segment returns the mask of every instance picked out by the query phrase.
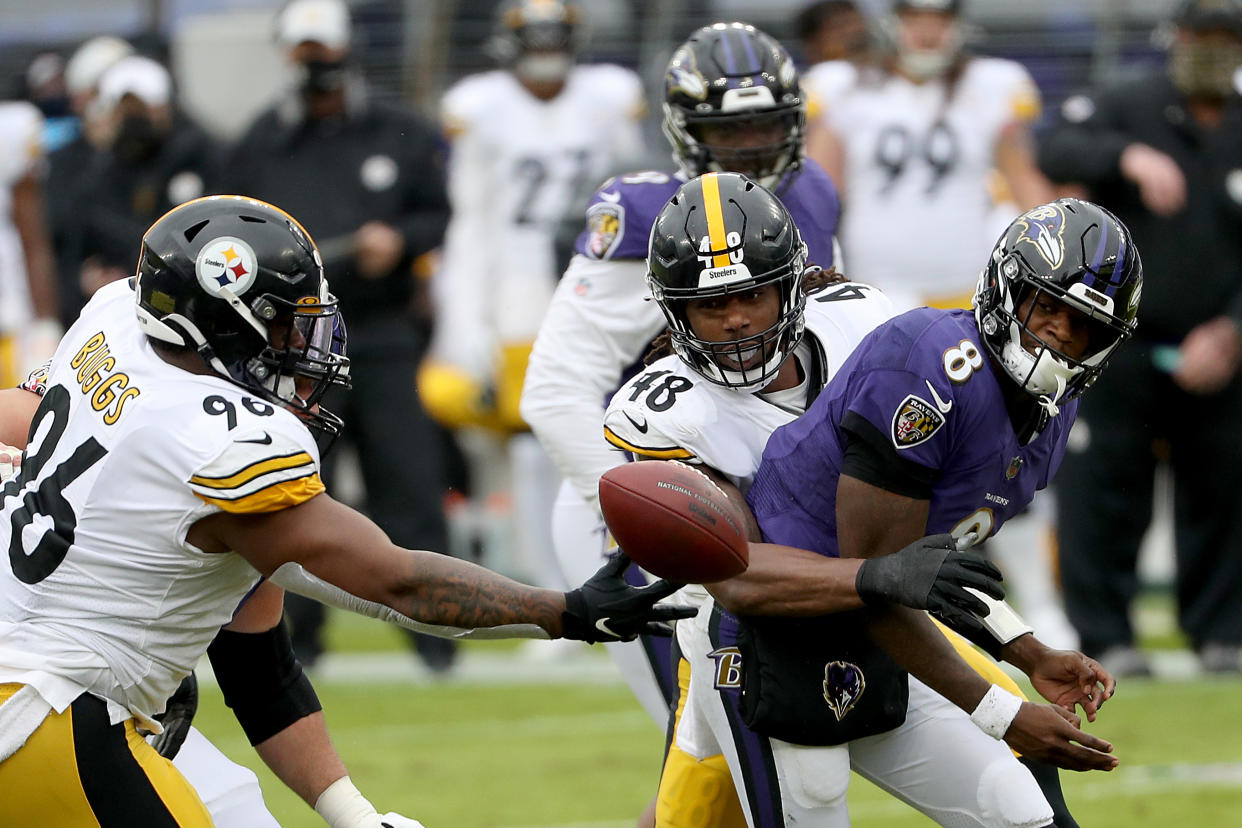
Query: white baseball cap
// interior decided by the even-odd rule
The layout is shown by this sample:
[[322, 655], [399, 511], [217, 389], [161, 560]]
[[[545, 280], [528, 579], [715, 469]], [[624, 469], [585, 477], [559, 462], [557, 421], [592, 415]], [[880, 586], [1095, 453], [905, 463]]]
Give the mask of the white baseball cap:
[[158, 62], [142, 56], [131, 56], [120, 59], [104, 72], [99, 81], [99, 99], [106, 105], [113, 106], [128, 94], [132, 94], [149, 106], [165, 106], [171, 101], [171, 78], [167, 70]]
[[122, 39], [110, 36], [100, 36], [88, 40], [75, 51], [67, 63], [64, 72], [66, 88], [70, 95], [76, 96], [92, 91], [96, 86], [104, 72], [119, 60], [133, 54], [133, 47]]
[[307, 41], [316, 42], [333, 49], [344, 49], [349, 46], [351, 31], [350, 18], [348, 8], [342, 0], [294, 0], [279, 12], [276, 21], [276, 39], [282, 45], [291, 47]]

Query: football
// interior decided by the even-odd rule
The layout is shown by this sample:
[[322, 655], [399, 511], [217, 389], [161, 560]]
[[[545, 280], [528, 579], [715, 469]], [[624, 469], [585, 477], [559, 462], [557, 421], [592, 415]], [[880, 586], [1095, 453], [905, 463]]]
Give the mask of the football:
[[600, 503], [605, 520], [617, 543], [633, 562], [655, 575], [679, 583], [712, 583], [744, 573], [748, 565], [747, 520], [741, 511], [705, 473], [678, 461], [644, 460], [618, 466], [603, 474], [599, 484]]

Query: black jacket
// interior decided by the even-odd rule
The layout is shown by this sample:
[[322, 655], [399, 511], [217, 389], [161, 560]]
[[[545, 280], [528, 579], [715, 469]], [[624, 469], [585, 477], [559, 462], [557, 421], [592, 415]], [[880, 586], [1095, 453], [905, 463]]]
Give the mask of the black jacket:
[[[1193, 326], [1226, 312], [1242, 325], [1242, 98], [1230, 99], [1220, 127], [1209, 131], [1191, 121], [1182, 97], [1165, 74], [1159, 73], [1114, 85], [1091, 95], [1070, 97], [1063, 106], [1060, 119], [1041, 140], [1038, 162], [1045, 173], [1056, 182], [1080, 182], [1088, 186], [1092, 199], [1116, 213], [1129, 228], [1143, 258], [1145, 278], [1137, 335], [1152, 342], [1177, 344]], [[1132, 142], [1145, 143], [1175, 158], [1186, 178], [1187, 204], [1182, 211], [1168, 218], [1156, 216], [1142, 205], [1137, 187], [1120, 176], [1119, 161], [1122, 151]]]
[[[332, 291], [339, 297], [345, 318], [353, 325], [370, 317], [407, 312], [414, 294], [414, 280], [410, 266], [415, 258], [441, 245], [449, 216], [442, 145], [437, 128], [411, 113], [361, 98], [357, 89], [345, 115], [325, 122], [306, 120], [296, 99], [286, 100], [260, 117], [234, 151], [224, 177], [226, 190], [256, 197], [282, 208], [299, 220], [320, 246]], [[380, 220], [400, 230], [406, 242], [404, 259], [385, 277], [370, 280], [359, 278], [348, 240], [353, 232], [370, 220]]]

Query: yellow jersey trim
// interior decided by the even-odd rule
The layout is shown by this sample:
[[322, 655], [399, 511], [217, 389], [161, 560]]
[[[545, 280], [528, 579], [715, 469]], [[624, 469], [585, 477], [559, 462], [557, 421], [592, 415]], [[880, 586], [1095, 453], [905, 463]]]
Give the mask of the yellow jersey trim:
[[217, 506], [226, 512], [252, 514], [269, 513], [298, 505], [325, 491], [325, 487], [317, 472], [304, 477], [288, 481], [282, 481], [240, 498], [232, 499], [211, 497], [195, 492], [196, 496], [208, 503]]
[[190, 484], [218, 490], [236, 488], [264, 474], [313, 463], [312, 458], [306, 451], [258, 461], [227, 477], [204, 477], [197, 475], [190, 477]]
[[636, 446], [623, 439], [610, 429], [605, 427], [605, 438], [614, 445], [626, 451], [655, 459], [689, 459], [695, 457], [692, 453], [680, 447], [665, 449], [658, 449]]

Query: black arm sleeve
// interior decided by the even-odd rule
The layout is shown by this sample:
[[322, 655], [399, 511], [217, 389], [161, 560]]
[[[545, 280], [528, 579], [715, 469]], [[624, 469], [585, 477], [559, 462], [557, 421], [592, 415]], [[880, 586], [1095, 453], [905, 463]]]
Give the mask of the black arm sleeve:
[[851, 411], [846, 413], [841, 426], [847, 435], [847, 439], [841, 473], [896, 494], [923, 500], [931, 500], [933, 486], [939, 477], [939, 471], [901, 457], [888, 438], [863, 416]]
[[285, 625], [282, 621], [268, 631], [260, 633], [241, 633], [222, 629], [208, 649], [207, 653], [227, 706], [231, 708], [252, 745], [259, 744], [297, 721], [322, 709], [316, 694], [296, 657]]

